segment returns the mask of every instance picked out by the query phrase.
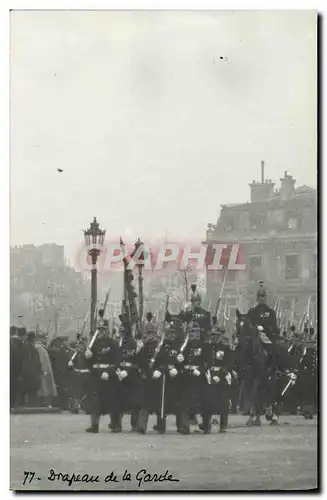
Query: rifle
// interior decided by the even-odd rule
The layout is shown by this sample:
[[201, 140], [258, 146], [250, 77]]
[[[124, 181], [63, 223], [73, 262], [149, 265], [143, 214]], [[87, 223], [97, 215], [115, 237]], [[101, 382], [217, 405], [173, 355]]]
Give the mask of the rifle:
[[162, 333], [161, 338], [154, 352], [154, 354], [151, 360], [150, 361], [149, 367], [152, 368], [160, 351], [164, 341], [165, 335], [165, 329], [164, 329], [166, 314], [168, 310], [169, 300], [170, 297], [168, 293], [167, 295], [166, 300], [164, 317], [162, 327]]
[[[92, 338], [89, 344], [87, 349], [91, 350], [98, 336], [100, 331], [98, 327], [97, 329], [92, 337]], [[107, 305], [110, 293], [110, 288], [106, 295], [104, 309], [103, 307], [103, 312], [104, 312]]]
[[220, 310], [220, 308], [222, 297], [226, 282], [228, 273], [228, 268], [227, 266], [225, 273], [222, 285], [220, 291], [220, 292], [215, 309], [214, 314], [214, 315], [218, 317], [218, 313]]
[[[81, 332], [80, 331], [81, 338], [83, 335], [83, 333], [88, 320], [89, 313], [87, 313], [86, 317], [85, 317]], [[78, 347], [77, 345], [74, 353], [68, 364], [71, 365], [69, 364], [73, 363], [78, 353]]]

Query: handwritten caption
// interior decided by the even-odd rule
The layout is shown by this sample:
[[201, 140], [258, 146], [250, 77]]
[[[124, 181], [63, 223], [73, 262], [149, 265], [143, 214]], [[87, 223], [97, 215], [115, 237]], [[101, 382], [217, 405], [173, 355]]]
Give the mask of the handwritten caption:
[[[139, 488], [146, 483], [179, 482], [179, 479], [173, 478], [172, 474], [167, 469], [162, 473], [149, 473], [146, 469], [142, 469], [134, 475], [129, 472], [127, 468], [121, 476], [113, 471], [112, 471], [107, 475], [101, 478], [99, 475], [92, 475], [85, 473], [86, 474], [56, 472], [54, 469], [50, 469], [46, 478], [47, 481], [66, 484], [70, 487], [78, 483], [109, 483], [113, 482], [115, 483], [136, 480]], [[35, 472], [29, 471], [24, 471], [23, 486], [37, 482], [42, 480], [43, 478], [39, 477]]]

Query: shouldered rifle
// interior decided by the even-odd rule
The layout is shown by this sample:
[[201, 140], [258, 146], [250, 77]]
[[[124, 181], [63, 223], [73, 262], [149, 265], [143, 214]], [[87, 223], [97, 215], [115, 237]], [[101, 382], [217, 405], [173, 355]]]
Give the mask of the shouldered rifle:
[[[80, 344], [79, 342], [76, 346], [75, 351], [68, 364], [71, 365], [74, 361], [78, 353], [78, 348]], [[86, 317], [85, 317], [81, 332], [80, 333], [81, 338], [82, 338], [84, 331], [86, 325], [88, 321], [89, 313], [87, 313]]]
[[154, 352], [154, 354], [151, 360], [150, 361], [150, 365], [149, 363], [150, 368], [152, 368], [159, 353], [163, 344], [165, 336], [165, 329], [164, 327], [166, 319], [166, 313], [168, 312], [169, 298], [170, 298], [169, 294], [167, 294], [166, 299], [165, 309], [163, 322], [162, 327], [162, 334], [159, 342]]
[[220, 311], [220, 307], [225, 286], [227, 278], [228, 272], [228, 268], [227, 266], [224, 277], [223, 282], [221, 287], [220, 292], [215, 309], [214, 314], [214, 315], [218, 317], [218, 312]]

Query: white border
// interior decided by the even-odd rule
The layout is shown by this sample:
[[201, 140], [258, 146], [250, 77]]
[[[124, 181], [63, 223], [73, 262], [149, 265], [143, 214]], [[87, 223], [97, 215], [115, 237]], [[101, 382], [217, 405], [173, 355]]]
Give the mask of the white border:
[[[222, 1], [208, 0], [101, 0], [88, 1], [72, 0], [67, 1], [59, 0], [18, 0], [10, 2], [6, 0], [1, 0], [0, 5], [0, 37], [1, 85], [0, 89], [1, 115], [0, 127], [1, 131], [0, 152], [1, 163], [0, 174], [1, 231], [1, 260], [3, 271], [0, 284], [1, 290], [1, 334], [3, 339], [1, 353], [3, 357], [1, 361], [2, 373], [6, 375], [3, 379], [1, 398], [2, 405], [1, 420], [1, 429], [3, 436], [1, 449], [2, 463], [0, 478], [0, 491], [5, 499], [9, 494], [9, 421], [9, 392], [8, 388], [9, 374], [8, 350], [9, 302], [9, 191], [8, 187], [9, 181], [9, 88], [9, 9], [16, 9], [25, 10], [29, 9], [52, 10], [65, 9], [96, 10], [107, 9], [124, 10], [141, 9], [155, 10], [159, 9], [166, 10], [230, 10], [234, 9], [243, 10], [274, 10], [278, 9], [285, 10], [303, 9], [316, 10], [323, 14], [324, 2], [300, 1], [296, 2], [289, 0], [276, 0], [272, 2], [248, 1], [245, 5], [243, 0], [227, 0]], [[323, 180], [323, 187], [320, 185], [320, 197], [323, 202], [323, 191], [327, 193], [326, 178], [326, 173]], [[325, 206], [322, 214], [323, 220], [323, 235], [327, 229], [327, 216]], [[326, 308], [326, 296], [324, 295], [324, 304], [320, 304], [322, 315]], [[321, 477], [323, 485], [327, 465], [324, 461], [324, 469]], [[324, 361], [326, 358], [326, 341], [324, 347]], [[323, 148], [325, 136], [321, 138], [321, 145]], [[322, 376], [323, 395], [326, 396]], [[36, 498], [42, 498], [39, 494]], [[69, 495], [60, 495], [65, 497]], [[8, 446], [4, 446], [5, 442]], [[197, 495], [201, 497], [205, 495]]]

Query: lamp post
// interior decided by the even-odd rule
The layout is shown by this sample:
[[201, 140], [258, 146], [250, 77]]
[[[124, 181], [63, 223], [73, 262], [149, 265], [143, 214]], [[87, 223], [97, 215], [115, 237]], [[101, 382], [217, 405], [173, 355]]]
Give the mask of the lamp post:
[[97, 289], [97, 259], [101, 252], [101, 248], [103, 245], [106, 231], [100, 229], [99, 224], [95, 216], [90, 225], [89, 229], [84, 230], [84, 236], [85, 244], [88, 249], [88, 255], [90, 255], [92, 264], [91, 273], [91, 299], [90, 332], [91, 337], [94, 334], [96, 325], [96, 317]]
[[[139, 318], [140, 324], [142, 324], [143, 318], [144, 297], [143, 296], [143, 263], [139, 263], [137, 264], [138, 272], [138, 277], [139, 299]], [[138, 251], [140, 251], [141, 252], [138, 258], [138, 262], [140, 260], [144, 260], [145, 256], [143, 247], [144, 243], [138, 237], [138, 239], [134, 246], [134, 253]]]

